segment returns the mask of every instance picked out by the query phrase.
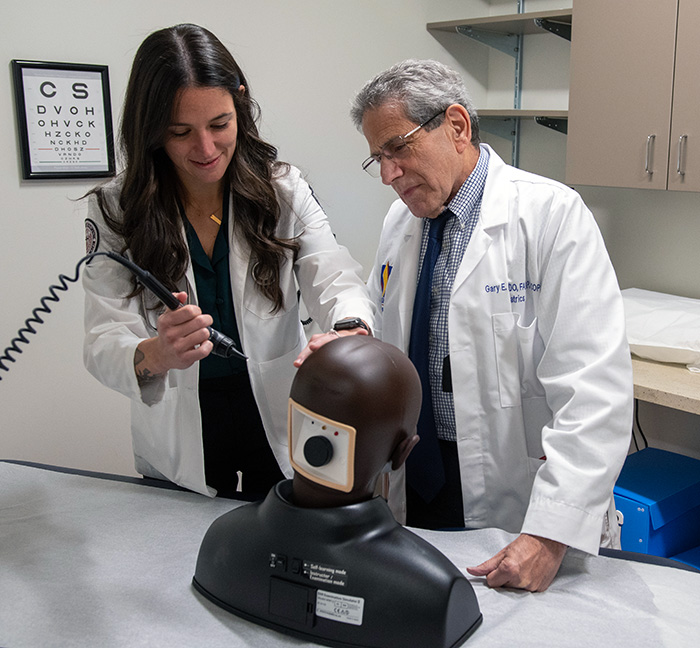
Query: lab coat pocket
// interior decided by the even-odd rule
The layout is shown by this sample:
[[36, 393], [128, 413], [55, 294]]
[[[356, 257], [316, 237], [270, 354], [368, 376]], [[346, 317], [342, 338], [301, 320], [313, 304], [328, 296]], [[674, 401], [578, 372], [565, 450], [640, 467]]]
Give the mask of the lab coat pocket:
[[[256, 357], [260, 362], [272, 361], [280, 357], [293, 352], [297, 347], [304, 336], [303, 328], [300, 319], [299, 309], [294, 295], [291, 305], [286, 303], [284, 308], [272, 313], [269, 300], [252, 299], [244, 304], [244, 312], [238, 328], [241, 332], [243, 347], [252, 357]], [[286, 296], [286, 300], [290, 300], [290, 296]]]
[[243, 300], [243, 306], [246, 311], [251, 313], [261, 321], [277, 319], [283, 317], [296, 308], [297, 303], [295, 286], [289, 277], [281, 277], [280, 282], [284, 297], [284, 306], [277, 310], [274, 309], [271, 301], [265, 297], [255, 288], [251, 288], [247, 290]]
[[508, 312], [492, 314], [492, 320], [500, 401], [501, 407], [507, 408], [521, 406], [523, 394], [530, 394], [537, 391], [538, 382], [536, 376], [536, 370], [534, 358], [534, 348], [537, 336], [537, 322], [535, 318], [526, 328], [519, 325], [520, 314]]

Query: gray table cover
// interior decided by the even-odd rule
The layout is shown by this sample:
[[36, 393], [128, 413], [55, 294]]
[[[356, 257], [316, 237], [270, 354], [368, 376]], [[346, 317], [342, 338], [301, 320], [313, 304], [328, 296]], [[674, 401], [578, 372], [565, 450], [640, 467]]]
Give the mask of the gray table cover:
[[[191, 582], [200, 541], [213, 519], [241, 503], [230, 500], [209, 499], [193, 493], [160, 489], [0, 462], [0, 645], [4, 648], [147, 646], [152, 647], [266, 648], [317, 645], [288, 637], [233, 616], [195, 593]], [[569, 549], [557, 579], [546, 593], [532, 594], [517, 590], [490, 590], [482, 579], [470, 577], [485, 619], [465, 647], [575, 646], [694, 647], [700, 645], [700, 574], [665, 567], [602, 557], [592, 557]], [[491, 556], [514, 537], [498, 529], [460, 532], [416, 531], [447, 555], [462, 570]]]

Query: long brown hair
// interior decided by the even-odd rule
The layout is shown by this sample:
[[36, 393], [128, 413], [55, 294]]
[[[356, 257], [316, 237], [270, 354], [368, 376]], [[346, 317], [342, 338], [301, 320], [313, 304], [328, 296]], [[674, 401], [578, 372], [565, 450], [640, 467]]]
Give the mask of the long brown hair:
[[[297, 252], [299, 246], [295, 240], [279, 239], [275, 234], [280, 216], [280, 207], [273, 186], [274, 176], [287, 172], [287, 165], [277, 161], [277, 149], [259, 137], [256, 122], [260, 115], [259, 105], [250, 97], [249, 86], [242, 71], [226, 47], [208, 30], [192, 24], [183, 24], [153, 32], [138, 48], [132, 67], [121, 118], [120, 145], [125, 167], [119, 203], [121, 216], [112, 213], [99, 188], [94, 190], [108, 226], [122, 237], [135, 262], [153, 274], [173, 291], [186, 271], [189, 255], [178, 207], [178, 179], [174, 168], [163, 147], [178, 91], [186, 87], [221, 87], [231, 94], [236, 112], [238, 133], [234, 155], [225, 177], [232, 191], [232, 201], [236, 222], [252, 251], [255, 284], [260, 292], [272, 302], [271, 312], [284, 308], [284, 298], [279, 284], [281, 264], [286, 257]], [[138, 294], [143, 288], [136, 285], [130, 296]], [[241, 85], [245, 86], [245, 92], [238, 92]]]

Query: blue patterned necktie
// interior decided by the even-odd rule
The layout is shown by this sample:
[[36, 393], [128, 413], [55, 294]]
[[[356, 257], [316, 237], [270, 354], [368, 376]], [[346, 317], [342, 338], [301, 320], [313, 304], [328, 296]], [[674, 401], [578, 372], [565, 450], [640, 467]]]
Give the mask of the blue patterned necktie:
[[436, 218], [431, 220], [428, 235], [428, 242], [417, 287], [413, 311], [409, 349], [409, 356], [416, 368], [420, 377], [422, 386], [422, 405], [417, 431], [421, 439], [409, 456], [407, 462], [407, 483], [427, 502], [432, 501], [445, 483], [445, 474], [436, 429], [432, 400], [429, 373], [429, 335], [432, 283], [434, 268], [441, 249], [443, 232], [446, 222], [452, 214], [449, 210], [445, 210]]

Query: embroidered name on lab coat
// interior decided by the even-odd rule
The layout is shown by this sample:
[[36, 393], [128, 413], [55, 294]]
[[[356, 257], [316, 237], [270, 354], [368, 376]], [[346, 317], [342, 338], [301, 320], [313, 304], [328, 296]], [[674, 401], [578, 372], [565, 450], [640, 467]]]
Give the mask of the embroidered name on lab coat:
[[484, 290], [486, 293], [493, 294], [509, 293], [511, 303], [525, 302], [528, 293], [538, 293], [541, 289], [541, 284], [527, 280], [523, 282], [509, 282], [490, 283], [485, 285]]

